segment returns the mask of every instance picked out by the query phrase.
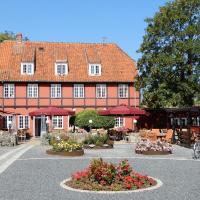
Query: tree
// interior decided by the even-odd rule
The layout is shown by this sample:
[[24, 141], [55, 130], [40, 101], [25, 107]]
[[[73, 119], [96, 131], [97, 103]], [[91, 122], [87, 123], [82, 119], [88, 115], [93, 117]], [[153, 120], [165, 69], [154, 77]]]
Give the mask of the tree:
[[[87, 130], [89, 130], [90, 126], [92, 128], [104, 128], [106, 129], [113, 128], [115, 123], [114, 117], [100, 116], [98, 115], [97, 111], [88, 109], [81, 112], [77, 113], [75, 120], [75, 125], [79, 127], [83, 128]], [[89, 120], [92, 120], [92, 123], [89, 123]]]
[[146, 19], [147, 25], [146, 33], [143, 38], [143, 42], [138, 52], [142, 54], [141, 58], [138, 61], [139, 76], [137, 77], [136, 84], [136, 88], [142, 88], [143, 92], [143, 100], [142, 104], [148, 107], [154, 108], [165, 107], [171, 107], [190, 106], [194, 104], [194, 101], [197, 97], [200, 91], [200, 0], [176, 0], [173, 2], [169, 2], [158, 11], [153, 18]]
[[[0, 43], [4, 41], [5, 40], [15, 40], [16, 38], [16, 34], [10, 31], [3, 31], [5, 32], [0, 32]], [[28, 37], [24, 37], [23, 40], [25, 41], [29, 40]]]

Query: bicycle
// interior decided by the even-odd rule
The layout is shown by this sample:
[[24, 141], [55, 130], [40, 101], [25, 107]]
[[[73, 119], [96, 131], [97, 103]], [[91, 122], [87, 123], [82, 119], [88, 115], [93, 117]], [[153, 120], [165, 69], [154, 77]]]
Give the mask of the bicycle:
[[197, 140], [194, 145], [193, 149], [194, 153], [194, 159], [199, 159], [200, 157], [200, 140]]

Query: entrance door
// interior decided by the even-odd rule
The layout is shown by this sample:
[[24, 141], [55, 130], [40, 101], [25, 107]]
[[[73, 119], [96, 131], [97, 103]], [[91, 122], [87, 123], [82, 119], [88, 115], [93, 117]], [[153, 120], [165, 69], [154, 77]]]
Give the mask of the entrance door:
[[35, 118], [35, 135], [36, 137], [40, 137], [41, 135], [41, 118]]

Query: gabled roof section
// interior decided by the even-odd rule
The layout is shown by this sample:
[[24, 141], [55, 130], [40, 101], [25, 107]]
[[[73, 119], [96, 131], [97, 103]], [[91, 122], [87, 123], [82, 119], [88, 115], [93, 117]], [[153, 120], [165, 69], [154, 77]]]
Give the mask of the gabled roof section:
[[[15, 41], [5, 41], [0, 44], [0, 81], [13, 81], [48, 82], [134, 82], [134, 79], [137, 74], [136, 62], [132, 59], [115, 44], [111, 43], [96, 44], [94, 43], [62, 43], [40, 42], [33, 42], [29, 41], [18, 43]], [[67, 61], [70, 73], [66, 76], [56, 76], [54, 67], [56, 61]], [[31, 76], [21, 75], [20, 70], [21, 62], [34, 62], [35, 66], [35, 73]], [[92, 63], [97, 63], [101, 64], [102, 70], [101, 76], [88, 76], [88, 65]]]

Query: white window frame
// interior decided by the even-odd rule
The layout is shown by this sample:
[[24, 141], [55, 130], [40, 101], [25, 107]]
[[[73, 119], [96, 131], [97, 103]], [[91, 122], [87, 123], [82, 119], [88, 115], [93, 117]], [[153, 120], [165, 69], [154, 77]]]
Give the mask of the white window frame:
[[129, 90], [128, 92], [129, 88], [128, 84], [119, 84], [118, 87], [118, 97], [121, 98], [128, 98], [129, 92]]
[[30, 98], [38, 98], [38, 84], [28, 84], [27, 87], [27, 97]]
[[30, 62], [22, 62], [21, 65], [21, 74], [24, 75], [33, 75], [34, 73], [34, 63]]
[[62, 94], [62, 88], [61, 84], [51, 84], [51, 98], [61, 98]]
[[84, 94], [85, 96], [84, 91], [84, 84], [74, 84], [74, 98], [84, 98]]
[[116, 128], [125, 127], [125, 118], [123, 117], [116, 117], [115, 120], [115, 126]]
[[13, 84], [4, 84], [4, 98], [14, 98], [15, 96], [15, 85]]
[[[63, 129], [63, 125], [64, 119], [63, 121], [63, 116], [52, 116], [52, 125], [53, 129]], [[62, 121], [62, 127], [57, 126], [59, 125], [59, 122], [60, 118]], [[56, 120], [56, 126], [54, 126], [53, 121]]]
[[[89, 75], [92, 76], [100, 76], [101, 74], [101, 70], [102, 72], [101, 68], [101, 64], [89, 64]], [[98, 71], [97, 73], [97, 69], [98, 67]]]
[[107, 90], [106, 92], [107, 88], [106, 84], [96, 84], [96, 98], [106, 98], [107, 96]]
[[[9, 127], [9, 121], [13, 122], [13, 119], [14, 121], [13, 115], [6, 115], [5, 118], [6, 121], [5, 125], [4, 123], [5, 127], [3, 127], [8, 129]], [[11, 122], [11, 126], [12, 128], [12, 124]]]
[[[29, 129], [30, 125], [30, 117], [27, 115], [19, 115], [18, 118], [18, 129]], [[28, 119], [28, 124], [26, 124], [27, 121], [26, 120]], [[22, 118], [22, 122], [21, 120]]]
[[[56, 62], [55, 65], [55, 75], [60, 75], [61, 76], [69, 74], [68, 73], [68, 64], [64, 62]], [[58, 67], [61, 67], [62, 65], [61, 71], [62, 72], [58, 73]], [[63, 67], [64, 69], [65, 69], [63, 73], [63, 71]]]

